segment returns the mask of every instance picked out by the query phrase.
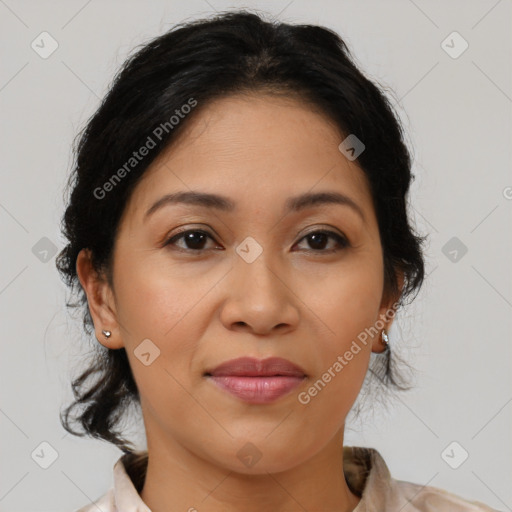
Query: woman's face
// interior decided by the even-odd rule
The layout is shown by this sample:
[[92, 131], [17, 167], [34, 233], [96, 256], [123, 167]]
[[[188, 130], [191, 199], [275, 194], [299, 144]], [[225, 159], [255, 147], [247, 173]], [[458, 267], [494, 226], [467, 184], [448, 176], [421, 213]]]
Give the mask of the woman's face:
[[[372, 351], [383, 351], [380, 334], [360, 336], [384, 316], [392, 302], [383, 303], [383, 261], [378, 228], [369, 188], [363, 172], [337, 149], [344, 138], [326, 118], [294, 100], [257, 95], [246, 97], [234, 96], [213, 102], [192, 120], [175, 144], [154, 162], [136, 188], [124, 212], [115, 245], [113, 271], [113, 293], [108, 300], [110, 314], [93, 312], [99, 340], [102, 327], [114, 332], [106, 345], [111, 348], [125, 347], [141, 399], [148, 443], [177, 453], [181, 449], [223, 467], [240, 472], [256, 473], [284, 471], [319, 454], [343, 432], [345, 419], [360, 390]], [[284, 358], [300, 368], [305, 376], [248, 376], [209, 375], [219, 364], [241, 357]], [[160, 201], [167, 195], [192, 192], [224, 197], [223, 201], [185, 202]], [[341, 202], [308, 202], [297, 198], [322, 192], [344, 196]], [[185, 236], [175, 236], [182, 231], [192, 232]], [[254, 386], [261, 392], [250, 394]]]

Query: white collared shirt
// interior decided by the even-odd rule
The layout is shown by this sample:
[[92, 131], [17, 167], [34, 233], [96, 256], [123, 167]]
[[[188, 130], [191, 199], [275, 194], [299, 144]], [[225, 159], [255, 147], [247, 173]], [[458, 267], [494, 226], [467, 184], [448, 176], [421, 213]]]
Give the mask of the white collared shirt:
[[[379, 452], [373, 448], [353, 447], [344, 446], [344, 472], [347, 483], [352, 492], [362, 499], [352, 512], [499, 512], [482, 503], [468, 500], [441, 489], [393, 479], [387, 466]], [[75, 512], [152, 512], [142, 500], [139, 493], [142, 488], [147, 462], [147, 452], [139, 452], [134, 454], [125, 454], [118, 459], [113, 468], [113, 486], [97, 501], [83, 507]]]

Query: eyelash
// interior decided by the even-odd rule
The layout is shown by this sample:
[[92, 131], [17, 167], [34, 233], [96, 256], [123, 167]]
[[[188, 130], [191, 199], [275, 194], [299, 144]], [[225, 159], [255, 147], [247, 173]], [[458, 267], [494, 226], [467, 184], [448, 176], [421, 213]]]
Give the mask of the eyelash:
[[[347, 238], [335, 232], [328, 230], [319, 230], [308, 233], [297, 242], [298, 244], [311, 235], [323, 234], [328, 235], [328, 237], [336, 240], [338, 244], [338, 248], [328, 250], [318, 249], [313, 249], [306, 251], [312, 253], [325, 253], [330, 254], [336, 252], [340, 249], [344, 249], [350, 247], [350, 244]], [[186, 235], [192, 233], [199, 233], [205, 235], [211, 239], [214, 240], [210, 233], [199, 229], [193, 229], [191, 230], [184, 230], [172, 236], [164, 242], [163, 247], [171, 245], [175, 245], [176, 240], [182, 239]], [[178, 247], [178, 250], [188, 252], [203, 253], [209, 249], [198, 249], [182, 248]]]

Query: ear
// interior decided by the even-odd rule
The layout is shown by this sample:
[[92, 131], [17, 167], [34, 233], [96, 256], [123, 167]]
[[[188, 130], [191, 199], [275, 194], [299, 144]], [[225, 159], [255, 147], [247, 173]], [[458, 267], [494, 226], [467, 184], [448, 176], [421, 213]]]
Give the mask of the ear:
[[[118, 325], [114, 294], [105, 276], [99, 274], [93, 267], [91, 253], [90, 249], [82, 249], [77, 257], [76, 264], [76, 271], [82, 286], [87, 296], [89, 310], [94, 324], [95, 334], [97, 339], [101, 344], [110, 349], [118, 349], [124, 346], [120, 334], [119, 323]], [[102, 330], [106, 330], [111, 332], [111, 336], [107, 338], [102, 334]]]
[[382, 331], [385, 330], [388, 332], [392, 324], [398, 308], [398, 302], [402, 293], [404, 282], [404, 273], [401, 271], [397, 271], [396, 274], [398, 291], [394, 294], [388, 294], [384, 293], [379, 311], [379, 319], [376, 323], [376, 327], [378, 327], [379, 331], [378, 335], [374, 339], [372, 347], [372, 352], [379, 353], [383, 352], [387, 349], [382, 339]]

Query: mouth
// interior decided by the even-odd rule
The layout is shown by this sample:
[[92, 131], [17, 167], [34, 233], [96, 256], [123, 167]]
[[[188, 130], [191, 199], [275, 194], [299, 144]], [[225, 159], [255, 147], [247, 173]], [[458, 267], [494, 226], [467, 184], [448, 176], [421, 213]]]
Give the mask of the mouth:
[[221, 389], [248, 403], [257, 404], [263, 404], [272, 402], [288, 394], [306, 379], [307, 375], [303, 369], [286, 359], [274, 357], [261, 360], [248, 357], [244, 357], [225, 362], [215, 368], [204, 373], [204, 377]]

